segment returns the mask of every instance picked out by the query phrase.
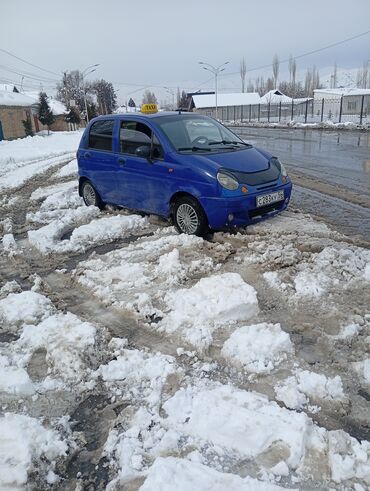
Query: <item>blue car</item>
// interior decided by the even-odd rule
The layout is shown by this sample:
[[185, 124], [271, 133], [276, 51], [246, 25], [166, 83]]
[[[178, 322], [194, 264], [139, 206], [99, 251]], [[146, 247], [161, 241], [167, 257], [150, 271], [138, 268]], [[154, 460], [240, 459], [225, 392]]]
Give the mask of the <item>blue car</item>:
[[202, 236], [211, 231], [246, 226], [279, 213], [287, 207], [291, 196], [292, 184], [282, 163], [274, 156], [245, 142], [227, 128], [212, 118], [194, 113], [158, 112], [153, 114], [137, 113], [101, 116], [92, 120], [84, 131], [77, 154], [79, 173], [79, 192], [86, 204], [103, 208], [106, 203], [155, 214], [171, 219], [179, 232]]

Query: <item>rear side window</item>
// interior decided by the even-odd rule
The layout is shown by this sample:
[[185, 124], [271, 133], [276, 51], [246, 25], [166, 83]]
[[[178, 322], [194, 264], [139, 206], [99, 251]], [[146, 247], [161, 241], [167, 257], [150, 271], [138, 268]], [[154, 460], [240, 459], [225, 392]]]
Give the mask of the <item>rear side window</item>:
[[112, 137], [114, 122], [114, 120], [104, 120], [95, 122], [91, 127], [89, 137], [89, 148], [100, 150], [112, 151]]

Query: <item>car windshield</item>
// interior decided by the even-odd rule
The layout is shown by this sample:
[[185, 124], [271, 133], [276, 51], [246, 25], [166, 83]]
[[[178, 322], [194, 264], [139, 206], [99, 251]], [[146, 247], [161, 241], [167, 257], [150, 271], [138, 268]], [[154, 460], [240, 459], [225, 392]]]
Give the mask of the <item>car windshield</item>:
[[198, 116], [194, 117], [185, 115], [178, 115], [159, 119], [158, 124], [173, 146], [178, 152], [192, 152], [197, 153], [201, 152], [230, 151], [248, 147], [250, 146], [221, 124], [211, 118]]

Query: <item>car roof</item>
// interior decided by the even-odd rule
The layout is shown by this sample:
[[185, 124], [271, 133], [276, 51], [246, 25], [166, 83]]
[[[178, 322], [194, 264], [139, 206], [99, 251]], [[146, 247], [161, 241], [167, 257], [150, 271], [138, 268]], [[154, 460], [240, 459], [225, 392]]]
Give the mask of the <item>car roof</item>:
[[173, 111], [162, 111], [154, 113], [150, 114], [147, 114], [139, 112], [132, 112], [116, 114], [102, 115], [95, 118], [93, 120], [109, 119], [113, 119], [125, 117], [137, 117], [141, 119], [157, 119], [172, 116], [176, 116], [177, 118], [180, 116], [187, 117], [191, 116], [195, 117], [204, 118], [205, 116], [191, 112]]

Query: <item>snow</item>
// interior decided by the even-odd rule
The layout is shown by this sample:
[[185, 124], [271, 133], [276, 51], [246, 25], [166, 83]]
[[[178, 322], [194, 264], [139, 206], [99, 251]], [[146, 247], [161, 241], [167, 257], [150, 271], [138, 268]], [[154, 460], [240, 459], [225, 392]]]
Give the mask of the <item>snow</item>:
[[280, 102], [283, 104], [291, 104], [292, 100], [293, 99], [289, 97], [280, 92], [279, 90], [273, 89], [268, 92], [261, 97], [261, 99], [260, 103], [263, 104], [279, 104]]
[[354, 362], [353, 365], [356, 371], [360, 374], [361, 378], [365, 381], [366, 384], [370, 384], [370, 358], [368, 358], [358, 362]]
[[293, 412], [279, 407], [276, 403], [268, 401], [267, 397], [257, 393], [244, 391], [230, 386], [213, 384], [206, 388], [188, 386], [185, 390], [179, 390], [174, 396], [164, 403], [163, 408], [167, 414], [166, 425], [183, 434], [221, 448], [228, 454], [237, 452], [241, 458], [254, 459], [264, 453], [272, 450], [277, 441], [285, 450], [286, 462], [291, 469], [296, 469], [300, 464], [304, 456], [306, 443], [309, 433], [313, 431], [312, 423], [304, 413]]
[[201, 350], [208, 347], [212, 341], [212, 332], [220, 326], [251, 318], [258, 313], [258, 304], [256, 291], [253, 287], [244, 282], [240, 275], [236, 273], [226, 273], [215, 275], [202, 279], [192, 287], [188, 289], [181, 289], [175, 292], [168, 292], [165, 297], [167, 308], [171, 310], [158, 325], [159, 329], [171, 334], [177, 331], [185, 341], [197, 347]]
[[34, 394], [35, 389], [31, 380], [27, 372], [24, 368], [19, 367], [10, 365], [8, 358], [0, 355], [0, 393], [3, 392], [10, 394], [16, 395], [29, 396]]
[[11, 255], [15, 253], [17, 249], [17, 245], [15, 240], [13, 234], [9, 233], [10, 234], [5, 234], [2, 239], [2, 243], [4, 251], [9, 254]]
[[23, 94], [5, 90], [0, 90], [0, 106], [12, 106], [29, 107], [34, 104], [34, 100], [31, 98]]
[[227, 341], [224, 344], [221, 353], [227, 360], [234, 364], [241, 365], [246, 371], [256, 373], [266, 373], [270, 372], [283, 361], [287, 359], [287, 354], [292, 353], [293, 347], [288, 333], [281, 330], [280, 324], [276, 324], [260, 323], [262, 324], [244, 326], [234, 331]]
[[11, 293], [5, 298], [0, 300], [0, 319], [2, 326], [7, 328], [9, 330], [15, 330], [24, 324], [33, 324], [41, 321], [53, 313], [55, 309], [48, 298], [34, 291], [25, 291], [18, 293]]
[[[148, 225], [148, 219], [136, 215], [124, 216], [126, 215], [105, 217], [95, 220], [90, 220], [101, 213], [97, 207], [86, 207], [82, 206], [74, 210], [69, 210], [63, 213], [63, 216], [36, 230], [28, 232], [29, 242], [41, 252], [44, 254], [52, 253], [82, 252], [94, 245], [110, 242], [120, 239], [135, 231], [140, 231]], [[73, 229], [72, 233], [69, 239], [62, 240], [63, 235]], [[89, 223], [75, 227], [82, 222], [89, 222]]]
[[353, 478], [362, 479], [370, 486], [370, 467], [369, 463], [370, 457], [370, 443], [366, 441], [360, 442], [350, 436], [342, 430], [338, 430], [329, 432], [329, 462], [331, 470], [332, 478], [337, 483]]
[[37, 325], [25, 325], [18, 343], [22, 348], [32, 352], [39, 348], [43, 348], [47, 351], [46, 359], [49, 366], [49, 373], [53, 373], [64, 380], [71, 382], [77, 382], [81, 381], [85, 373], [85, 362], [88, 358], [90, 350], [94, 347], [96, 331], [95, 327], [90, 323], [81, 321], [78, 317], [69, 312], [65, 314], [59, 312], [48, 317]]
[[200, 463], [178, 458], [170, 457], [165, 458], [159, 457], [150, 468], [144, 484], [140, 487], [140, 491], [151, 491], [155, 490], [168, 491], [173, 491], [175, 482], [177, 491], [189, 491], [191, 490], [204, 491], [276, 491], [289, 488], [283, 488], [274, 484], [259, 481], [250, 477], [242, 478], [236, 475], [220, 472]]
[[161, 393], [168, 376], [178, 371], [174, 357], [158, 354], [151, 354], [138, 350], [123, 349], [116, 359], [111, 361], [106, 365], [101, 365], [96, 374], [96, 376], [100, 375], [110, 388], [118, 387], [118, 394], [120, 394], [119, 386], [123, 384], [129, 392], [133, 387], [140, 388], [143, 392], [143, 397], [151, 406], [160, 404]]
[[68, 191], [72, 189], [77, 189], [77, 180], [65, 182], [49, 186], [40, 187], [33, 191], [30, 196], [30, 200], [42, 200], [58, 192]]
[[60, 439], [58, 433], [51, 429], [45, 428], [37, 419], [24, 415], [19, 414], [5, 413], [5, 415], [0, 417], [0, 488], [12, 490], [23, 489], [27, 482], [27, 474], [33, 470], [33, 462], [37, 459], [43, 459], [41, 466], [51, 467], [51, 462], [58, 457], [66, 455], [68, 447], [65, 441]]
[[[77, 279], [82, 285], [108, 305], [112, 304], [118, 307], [131, 310], [141, 318], [162, 315], [160, 308], [164, 307], [163, 297], [170, 287], [175, 288], [195, 274], [208, 273], [217, 269], [211, 258], [207, 256], [208, 246], [211, 250], [213, 245], [208, 245], [203, 239], [194, 236], [173, 234], [173, 229], [169, 228], [165, 233], [170, 235], [155, 234], [151, 237], [147, 237], [127, 246], [83, 262], [79, 263], [75, 273]], [[162, 267], [167, 260], [166, 267]]]
[[77, 159], [73, 159], [73, 160], [56, 172], [53, 177], [57, 178], [61, 178], [73, 176], [77, 177], [78, 169]]
[[277, 399], [283, 402], [289, 409], [301, 409], [308, 405], [309, 401], [313, 402], [343, 400], [344, 396], [343, 388], [341, 378], [337, 376], [330, 378], [325, 375], [312, 372], [305, 370], [296, 370], [295, 375], [286, 379], [275, 386], [275, 391]]
[[78, 146], [81, 136], [81, 132], [77, 131], [75, 132], [60, 132], [52, 133], [48, 136], [36, 136], [10, 141], [4, 140], [0, 142], [0, 191], [8, 190], [16, 188], [22, 185], [33, 177], [42, 174], [49, 169], [73, 158]]

